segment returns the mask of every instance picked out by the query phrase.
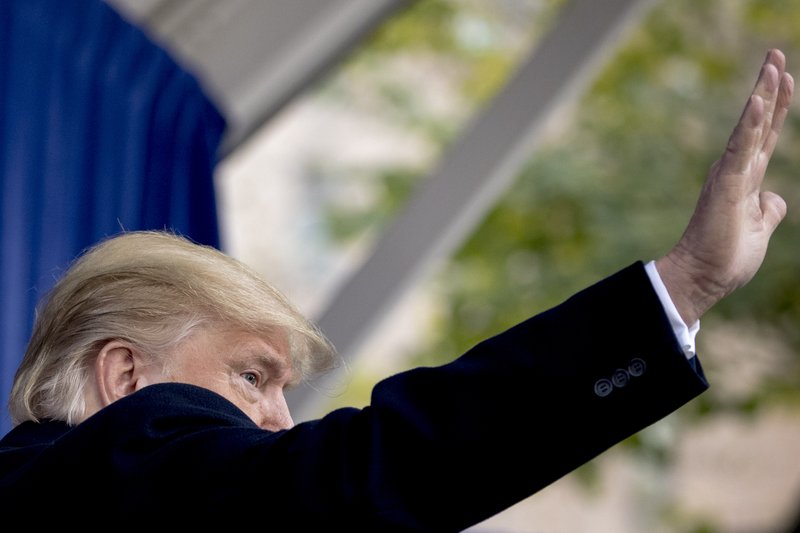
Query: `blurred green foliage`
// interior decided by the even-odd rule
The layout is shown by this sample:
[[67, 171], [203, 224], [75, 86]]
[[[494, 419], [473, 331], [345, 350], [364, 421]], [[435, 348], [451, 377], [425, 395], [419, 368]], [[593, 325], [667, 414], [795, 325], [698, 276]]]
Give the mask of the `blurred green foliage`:
[[[630, 34], [570, 115], [562, 116], [555, 133], [539, 146], [513, 186], [451, 260], [435, 284], [447, 298], [430, 349], [417, 356], [416, 363], [440, 363], [467, 349], [474, 343], [558, 302], [576, 291], [632, 261], [659, 257], [677, 240], [690, 215], [706, 171], [721, 152], [768, 47], [779, 47], [789, 51], [790, 69], [800, 34], [800, 2], [772, 0], [733, 2], [719, 0], [684, 0], [658, 3], [639, 28]], [[374, 97], [358, 103], [429, 140], [438, 156], [486, 101], [499, 90], [527, 51], [553, 20], [563, 2], [517, 2], [530, 11], [512, 21], [488, 8], [498, 3], [457, 0], [429, 0], [413, 3], [378, 31], [368, 45], [352, 57], [337, 81], [323, 89], [341, 98], [357, 99], [346, 88], [366, 83], [376, 86]], [[752, 320], [773, 323], [791, 346], [800, 349], [800, 288], [794, 239], [800, 219], [791, 213], [777, 234], [764, 266], [753, 282], [716, 308], [713, 316], [726, 320]], [[344, 169], [333, 170], [334, 178], [369, 181], [375, 201], [359, 208], [333, 203], [328, 214], [333, 237], [344, 241], [382, 226], [397, 213], [428, 168]], [[416, 91], [424, 90], [424, 81], [387, 77], [382, 69], [398, 57], [416, 58], [437, 56], [454, 71], [464, 111], [440, 116], [421, 105]], [[790, 205], [800, 205], [800, 188], [796, 183], [800, 118], [791, 115], [768, 174], [767, 185], [785, 196]], [[507, 25], [525, 20], [525, 43], [509, 44]], [[482, 29], [465, 38], [463, 26]], [[795, 371], [784, 374], [790, 382], [797, 377]]]
[[[656, 258], [672, 247], [687, 223], [706, 172], [721, 153], [755, 79], [758, 68], [768, 48], [777, 47], [787, 51], [789, 72], [800, 73], [800, 2], [789, 0], [677, 0], [657, 3], [637, 29], [630, 33], [575, 108], [563, 116], [546, 141], [539, 145], [515, 183], [442, 270], [432, 285], [443, 298], [428, 347], [413, 356], [413, 364], [440, 364], [453, 358], [479, 341], [555, 304], [586, 286], [636, 260]], [[442, 56], [461, 73], [457, 78], [465, 112], [454, 117], [426, 114], [413, 93], [424, 84], [387, 82], [374, 109], [429, 139], [438, 155], [490, 97], [496, 94], [528, 49], [553, 20], [563, 2], [528, 2], [540, 11], [526, 18], [528, 42], [516, 48], [496, 39], [459, 39], [457, 20], [480, 20], [491, 36], [493, 24], [509, 23], [486, 9], [487, 3], [452, 0], [425, 0], [396, 15], [348, 64], [343, 77], [364, 76], [395, 56]], [[763, 267], [750, 284], [717, 306], [705, 322], [704, 329], [727, 323], [752, 329], [768, 326], [769, 338], [788, 347], [791, 359], [742, 396], [705, 395], [678, 414], [683, 424], [726, 410], [750, 416], [772, 402], [798, 402], [800, 338], [800, 207], [800, 113], [791, 113], [767, 176], [766, 187], [782, 194], [789, 204], [789, 215], [775, 235]], [[372, 180], [377, 189], [376, 200], [366, 211], [332, 208], [329, 215], [336, 238], [345, 240], [386, 223], [399, 209], [428, 168], [394, 168], [353, 175]], [[629, 440], [628, 446], [655, 463], [669, 463], [669, 447], [644, 433]], [[686, 530], [713, 531], [713, 524], [704, 518], [694, 520], [674, 514], [672, 520]], [[702, 333], [698, 345], [713, 381], [714, 345], [704, 344]], [[355, 375], [354, 390], [366, 401], [371, 378]], [[594, 480], [590, 464], [579, 475]]]
[[[729, 2], [706, 0], [660, 3], [626, 41], [558, 132], [539, 148], [506, 196], [501, 200], [446, 267], [437, 284], [445, 293], [447, 304], [438, 319], [438, 336], [431, 349], [418, 356], [418, 363], [440, 363], [474, 344], [553, 304], [634, 260], [655, 258], [667, 251], [680, 235], [690, 215], [706, 171], [721, 152], [755, 78], [760, 63], [768, 47], [781, 47], [791, 52], [800, 31], [800, 2]], [[799, 218], [791, 214], [776, 235], [765, 265], [752, 283], [718, 306], [712, 315], [728, 321], [764, 321], [773, 324], [798, 354], [800, 343], [797, 325], [800, 321], [800, 254], [796, 248]], [[780, 192], [795, 206], [800, 198], [796, 177], [800, 155], [797, 132], [800, 121], [792, 115], [768, 174], [767, 186]], [[794, 366], [783, 373], [785, 387], [771, 380], [768, 389], [793, 394], [798, 375]], [[735, 405], [751, 410], [764, 391], [756, 391], [752, 397]], [[700, 401], [697, 413], [707, 412]]]

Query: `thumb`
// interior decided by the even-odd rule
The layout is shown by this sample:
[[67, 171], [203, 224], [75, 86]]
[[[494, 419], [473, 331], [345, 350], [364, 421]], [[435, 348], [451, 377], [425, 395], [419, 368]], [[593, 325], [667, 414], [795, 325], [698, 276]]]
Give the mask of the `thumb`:
[[763, 219], [769, 233], [772, 233], [785, 216], [787, 211], [787, 207], [786, 203], [781, 196], [770, 191], [764, 191], [760, 193], [760, 205], [763, 215]]

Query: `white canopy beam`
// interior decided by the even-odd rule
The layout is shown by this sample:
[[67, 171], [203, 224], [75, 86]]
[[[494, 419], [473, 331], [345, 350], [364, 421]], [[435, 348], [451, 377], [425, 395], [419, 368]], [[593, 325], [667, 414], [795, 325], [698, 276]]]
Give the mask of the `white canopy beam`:
[[[653, 3], [646, 0], [573, 0], [564, 7], [559, 18], [512, 80], [445, 155], [439, 166], [418, 189], [405, 208], [380, 239], [370, 257], [341, 288], [318, 322], [345, 358], [351, 357], [361, 343], [407, 288], [418, 280], [436, 261], [448, 255], [458, 246], [507, 188], [536, 148], [537, 141], [553, 111], [576, 100], [618, 42], [624, 30], [639, 21], [645, 6]], [[289, 398], [298, 420], [313, 415], [312, 406], [319, 395], [309, 387], [295, 391]]]
[[191, 0], [106, 0], [132, 22], [145, 29], [201, 80], [209, 95], [221, 110], [228, 123], [221, 154], [226, 155], [245, 140], [289, 101], [306, 88], [393, 11], [408, 0]]

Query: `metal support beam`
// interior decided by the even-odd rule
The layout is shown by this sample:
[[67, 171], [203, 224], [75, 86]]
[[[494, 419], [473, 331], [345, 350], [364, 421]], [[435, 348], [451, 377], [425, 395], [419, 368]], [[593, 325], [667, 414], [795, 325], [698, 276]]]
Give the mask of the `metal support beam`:
[[[347, 359], [356, 353], [360, 344], [403, 292], [420, 278], [433, 264], [456, 248], [509, 186], [531, 154], [547, 120], [557, 108], [575, 101], [587, 86], [626, 28], [639, 21], [645, 6], [653, 3], [646, 0], [574, 0], [563, 8], [561, 15], [515, 77], [451, 148], [437, 169], [419, 188], [402, 213], [386, 231], [371, 256], [343, 286], [319, 320], [320, 326]], [[293, 412], [299, 420], [319, 414], [313, 412], [314, 402], [320, 399], [319, 393], [306, 386], [288, 396]]]
[[408, 0], [288, 0], [284, 1], [244, 0], [106, 0], [133, 22], [144, 28], [174, 54], [175, 58], [200, 79], [228, 122], [221, 155], [226, 155], [243, 142], [290, 100], [298, 95], [397, 8], [405, 4]]

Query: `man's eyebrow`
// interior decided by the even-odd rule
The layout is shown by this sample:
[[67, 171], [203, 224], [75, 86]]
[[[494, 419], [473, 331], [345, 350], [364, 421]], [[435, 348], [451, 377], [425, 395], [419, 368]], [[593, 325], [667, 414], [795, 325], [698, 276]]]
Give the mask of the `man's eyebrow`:
[[248, 352], [245, 361], [252, 364], [257, 364], [263, 367], [271, 373], [277, 374], [279, 377], [291, 373], [292, 367], [290, 363], [286, 359], [271, 353], [259, 349]]

